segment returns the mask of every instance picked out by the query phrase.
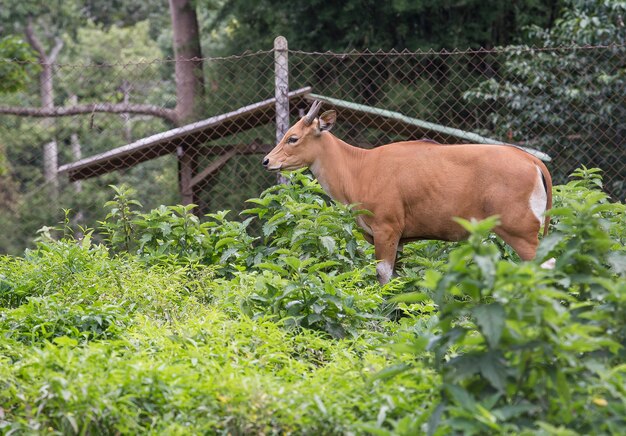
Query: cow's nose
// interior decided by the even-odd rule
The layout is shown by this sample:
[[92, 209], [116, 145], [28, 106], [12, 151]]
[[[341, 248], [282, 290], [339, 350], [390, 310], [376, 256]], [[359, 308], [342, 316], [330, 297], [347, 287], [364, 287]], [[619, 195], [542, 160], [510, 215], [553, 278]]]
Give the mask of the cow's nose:
[[262, 162], [262, 164], [265, 168], [266, 167], [269, 165], [269, 158], [265, 157]]

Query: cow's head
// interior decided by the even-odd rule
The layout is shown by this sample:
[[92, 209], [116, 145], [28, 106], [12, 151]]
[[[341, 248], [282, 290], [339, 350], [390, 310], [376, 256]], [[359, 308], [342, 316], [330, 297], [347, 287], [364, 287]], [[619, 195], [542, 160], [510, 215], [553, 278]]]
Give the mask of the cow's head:
[[264, 167], [270, 171], [289, 170], [293, 170], [310, 166], [322, 151], [323, 136], [321, 132], [330, 130], [333, 126], [336, 119], [336, 115], [335, 111], [326, 111], [318, 119], [317, 114], [321, 106], [321, 102], [315, 101], [306, 116], [301, 119], [290, 128], [282, 139], [270, 153], [264, 157], [262, 162]]

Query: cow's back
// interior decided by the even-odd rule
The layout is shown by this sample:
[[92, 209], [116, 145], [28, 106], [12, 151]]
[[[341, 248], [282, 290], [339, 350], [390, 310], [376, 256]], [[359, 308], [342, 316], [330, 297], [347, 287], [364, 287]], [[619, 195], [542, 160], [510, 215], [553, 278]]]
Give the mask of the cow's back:
[[404, 142], [382, 146], [369, 152], [365, 171], [360, 172], [363, 179], [359, 195], [362, 206], [372, 212], [380, 219], [384, 219], [401, 228], [403, 238], [425, 238], [459, 240], [466, 236], [465, 231], [453, 221], [453, 217], [484, 219], [489, 216], [499, 215], [504, 223], [527, 218], [529, 201], [539, 175], [537, 167], [542, 164], [536, 157], [514, 147], [497, 145], [444, 145], [421, 142]]

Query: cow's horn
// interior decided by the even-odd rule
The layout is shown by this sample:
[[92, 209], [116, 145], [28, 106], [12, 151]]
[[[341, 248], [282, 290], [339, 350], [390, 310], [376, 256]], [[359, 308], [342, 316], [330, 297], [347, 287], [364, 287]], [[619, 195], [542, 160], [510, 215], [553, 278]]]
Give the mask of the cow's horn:
[[305, 126], [310, 126], [317, 115], [321, 106], [321, 101], [315, 101], [312, 105], [309, 111], [305, 117], [305, 121], [304, 122]]

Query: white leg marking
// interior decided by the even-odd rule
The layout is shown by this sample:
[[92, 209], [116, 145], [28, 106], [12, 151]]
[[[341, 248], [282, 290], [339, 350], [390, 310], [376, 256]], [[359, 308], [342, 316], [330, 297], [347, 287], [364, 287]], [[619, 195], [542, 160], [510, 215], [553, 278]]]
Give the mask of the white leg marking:
[[376, 269], [380, 284], [385, 284], [389, 282], [393, 273], [393, 267], [387, 261], [382, 261], [377, 264]]
[[541, 225], [543, 222], [543, 216], [545, 212], [546, 208], [547, 198], [547, 194], [543, 184], [543, 180], [541, 170], [537, 167], [536, 167], [538, 174], [533, 190], [530, 195], [529, 201], [529, 205], [533, 213], [537, 218]]

